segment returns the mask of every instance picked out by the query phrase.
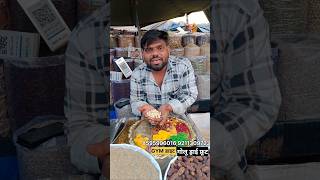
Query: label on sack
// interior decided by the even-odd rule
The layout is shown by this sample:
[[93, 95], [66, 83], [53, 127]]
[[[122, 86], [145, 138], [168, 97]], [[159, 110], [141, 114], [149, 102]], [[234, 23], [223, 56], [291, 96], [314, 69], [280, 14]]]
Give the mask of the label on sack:
[[0, 30], [0, 57], [37, 57], [39, 53], [40, 39], [40, 38], [39, 34], [35, 33], [30, 33], [20, 32], [14, 31]]
[[63, 46], [67, 43], [70, 34], [70, 30], [57, 10], [53, 4], [50, 0], [17, 0], [29, 18], [49, 47], [52, 52]]
[[132, 71], [127, 63], [123, 57], [120, 58], [115, 61], [117, 65], [126, 78], [128, 78], [130, 75], [131, 77]]

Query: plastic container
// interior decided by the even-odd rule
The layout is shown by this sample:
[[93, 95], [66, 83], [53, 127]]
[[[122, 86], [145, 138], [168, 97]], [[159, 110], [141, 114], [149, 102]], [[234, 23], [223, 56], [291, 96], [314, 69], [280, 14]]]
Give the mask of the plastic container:
[[209, 99], [210, 99], [210, 75], [197, 75], [196, 78], [197, 76], [197, 81], [198, 95], [198, 99], [202, 100]]
[[123, 98], [119, 99], [116, 103], [115, 101], [114, 105], [116, 113], [118, 119], [134, 117], [135, 116], [132, 112], [131, 106], [130, 103], [130, 99], [128, 98]]
[[123, 75], [122, 72], [110, 71], [110, 81], [118, 81], [122, 80]]
[[122, 98], [130, 98], [130, 80], [128, 79], [123, 79], [125, 80], [117, 81], [112, 81], [111, 84], [112, 98], [113, 102], [116, 102]]

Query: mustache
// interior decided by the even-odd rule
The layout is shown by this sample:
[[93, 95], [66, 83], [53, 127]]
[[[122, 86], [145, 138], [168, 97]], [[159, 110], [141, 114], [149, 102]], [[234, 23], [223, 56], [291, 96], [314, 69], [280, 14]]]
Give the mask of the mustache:
[[156, 58], [152, 58], [151, 61], [151, 62], [154, 61], [159, 60], [163, 61], [163, 59], [158, 57], [154, 57]]

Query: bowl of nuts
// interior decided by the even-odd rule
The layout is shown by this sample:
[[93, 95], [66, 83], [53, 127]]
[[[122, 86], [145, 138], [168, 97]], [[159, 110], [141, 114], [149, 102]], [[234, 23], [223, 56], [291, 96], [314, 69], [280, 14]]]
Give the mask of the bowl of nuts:
[[206, 156], [177, 156], [171, 160], [167, 168], [164, 176], [164, 180], [173, 180], [178, 178], [189, 180], [195, 179], [200, 180], [209, 180], [210, 178], [210, 155]]
[[[161, 125], [151, 125], [148, 120], [144, 118], [138, 121], [130, 127], [129, 134], [129, 143], [140, 147], [151, 153], [152, 147], [174, 147], [178, 146], [181, 147], [185, 147], [192, 146], [192, 142], [196, 141], [196, 135], [190, 124], [182, 119], [173, 116], [169, 116], [167, 120]], [[157, 159], [164, 159], [170, 155], [153, 155]]]

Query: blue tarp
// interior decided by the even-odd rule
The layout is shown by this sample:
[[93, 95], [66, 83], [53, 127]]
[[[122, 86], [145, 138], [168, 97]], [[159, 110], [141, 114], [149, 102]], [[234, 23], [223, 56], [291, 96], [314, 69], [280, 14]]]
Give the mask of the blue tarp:
[[16, 156], [7, 156], [5, 157], [0, 157], [0, 179], [3, 180], [17, 180], [19, 179], [18, 166], [17, 160]]
[[[186, 23], [182, 21], [180, 22], [175, 22], [168, 20], [169, 21], [164, 21], [156, 23], [146, 26], [140, 29], [144, 30], [157, 29], [167, 31], [177, 31], [177, 28], [180, 27], [181, 27], [183, 30], [186, 24]], [[210, 32], [210, 24], [208, 23], [206, 24], [197, 24], [198, 30], [198, 32]]]

